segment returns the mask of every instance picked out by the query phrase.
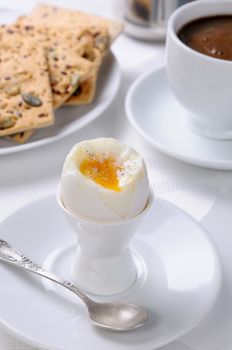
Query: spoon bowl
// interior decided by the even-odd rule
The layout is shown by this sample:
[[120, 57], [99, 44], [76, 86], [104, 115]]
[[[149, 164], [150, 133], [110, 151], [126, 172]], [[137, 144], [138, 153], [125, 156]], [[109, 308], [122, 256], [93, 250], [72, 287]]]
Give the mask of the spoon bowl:
[[89, 317], [95, 325], [105, 329], [117, 331], [129, 331], [139, 327], [143, 325], [146, 320], [148, 319], [148, 315], [146, 311], [141, 307], [137, 305], [133, 304], [117, 303], [95, 303], [89, 307]]

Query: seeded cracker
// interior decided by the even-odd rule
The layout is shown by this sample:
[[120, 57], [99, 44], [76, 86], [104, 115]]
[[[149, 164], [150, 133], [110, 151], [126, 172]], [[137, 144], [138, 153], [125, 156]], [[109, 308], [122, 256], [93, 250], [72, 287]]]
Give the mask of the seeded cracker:
[[[123, 27], [122, 23], [114, 20], [110, 20], [97, 16], [78, 11], [61, 8], [46, 4], [38, 4], [33, 11], [31, 15], [21, 17], [18, 22], [25, 25], [36, 24], [40, 24], [56, 27], [67, 27], [73, 34], [78, 35], [79, 39], [85, 46], [85, 51], [83, 57], [93, 62], [101, 62], [109, 50], [110, 45], [122, 31]], [[76, 105], [90, 103], [93, 99], [95, 92], [98, 73], [99, 69], [91, 69], [90, 73], [82, 82], [71, 97], [65, 104]]]
[[[26, 16], [26, 24], [49, 24], [55, 26], [67, 26], [74, 31], [79, 28], [88, 27], [92, 31], [98, 32], [97, 31], [106, 29], [109, 35], [111, 44], [123, 30], [123, 26], [122, 22], [105, 18], [91, 14], [75, 10], [58, 7], [51, 5], [41, 3], [37, 5], [29, 16]], [[24, 24], [25, 18], [22, 16], [21, 18]]]
[[[81, 31], [74, 35], [70, 30], [65, 27], [62, 27], [62, 34], [60, 34], [60, 27], [44, 27], [48, 34], [49, 40], [49, 44], [53, 49], [48, 51], [49, 68], [51, 63], [51, 83], [54, 96], [60, 91], [64, 90], [60, 89], [59, 76], [59, 72], [57, 68], [55, 69], [55, 65], [61, 65], [61, 79], [67, 82], [68, 76], [71, 83], [71, 87], [66, 88], [65, 92], [68, 91], [68, 95], [64, 98], [66, 103], [74, 92], [78, 90], [78, 99], [76, 104], [88, 103], [92, 101], [95, 93], [97, 76], [102, 60], [99, 53], [89, 48], [89, 42], [85, 38], [84, 33]], [[56, 60], [58, 54], [61, 58], [61, 62]], [[62, 64], [62, 58], [64, 63]], [[65, 59], [63, 58], [65, 54]]]
[[1, 48], [0, 53], [0, 136], [4, 136], [35, 128], [45, 127], [53, 124], [54, 120], [52, 104], [52, 98], [48, 74], [47, 62], [44, 50], [39, 47], [32, 49], [30, 46], [22, 45], [20, 50], [14, 47], [10, 48]]
[[87, 44], [80, 41], [78, 37], [65, 28], [49, 27], [39, 25], [35, 26], [9, 25], [11, 26], [2, 26], [0, 29], [0, 38], [1, 46], [5, 47], [14, 45], [20, 48], [25, 41], [30, 41], [30, 46], [41, 46], [45, 48], [48, 56], [48, 67], [53, 96], [53, 104], [54, 108], [57, 108], [64, 103], [81, 84], [83, 80], [88, 73], [98, 69], [99, 63], [98, 61], [92, 62], [80, 56], [85, 54], [85, 46], [87, 49]]
[[19, 133], [13, 134], [5, 137], [12, 141], [20, 144], [24, 144], [32, 135], [34, 132], [34, 130], [26, 130], [28, 131], [23, 131]]
[[[92, 102], [96, 89], [96, 84], [100, 65], [108, 47], [109, 40], [103, 38], [109, 38], [105, 32], [98, 33], [96, 38], [90, 33], [88, 28], [79, 28], [75, 33], [65, 27], [44, 25], [26, 25], [26, 18], [24, 25], [20, 24], [15, 26], [16, 30], [11, 26], [12, 29], [22, 33], [24, 37], [27, 36], [33, 37], [38, 42], [43, 44], [48, 49], [48, 60], [55, 109], [65, 102], [73, 105], [86, 104]], [[11, 38], [6, 31], [5, 35], [6, 39], [7, 43]], [[75, 82], [75, 76], [80, 78], [69, 87], [70, 82]], [[99, 47], [93, 45], [96, 40]], [[68, 99], [75, 92], [74, 98]], [[11, 37], [15, 42], [15, 34]], [[106, 46], [100, 44], [100, 42], [104, 42]], [[99, 39], [103, 34], [102, 41]]]
[[[67, 101], [75, 105], [90, 103], [93, 99], [95, 94], [98, 74], [103, 57], [103, 47], [99, 50], [94, 44], [95, 38], [91, 35], [87, 29], [79, 29], [75, 34], [65, 27], [59, 27], [40, 25], [33, 26], [19, 25], [12, 29], [25, 38], [28, 36], [34, 39], [36, 43], [42, 44], [47, 49], [50, 78], [52, 88], [54, 109], [58, 107]], [[16, 40], [15, 36], [10, 36], [5, 30], [5, 42], [9, 42], [10, 39]], [[68, 100], [73, 93], [75, 93], [74, 97], [70, 100]]]

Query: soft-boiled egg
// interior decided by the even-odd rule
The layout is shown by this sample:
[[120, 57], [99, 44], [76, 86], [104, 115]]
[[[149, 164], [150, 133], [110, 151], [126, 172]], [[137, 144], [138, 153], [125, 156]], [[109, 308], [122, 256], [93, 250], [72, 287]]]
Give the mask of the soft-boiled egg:
[[146, 167], [142, 158], [134, 149], [112, 138], [99, 138], [90, 140], [83, 141], [75, 145], [67, 156], [64, 163], [61, 179], [61, 195], [65, 207], [80, 216], [91, 219], [108, 221], [118, 219], [125, 219], [133, 217], [142, 211], [145, 207], [147, 203], [149, 190], [149, 185]]

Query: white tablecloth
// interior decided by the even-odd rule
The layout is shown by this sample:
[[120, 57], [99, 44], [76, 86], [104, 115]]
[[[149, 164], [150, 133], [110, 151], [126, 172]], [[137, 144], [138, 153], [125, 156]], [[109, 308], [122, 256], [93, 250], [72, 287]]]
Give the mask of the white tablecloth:
[[[231, 256], [232, 236], [230, 231], [232, 227], [232, 177], [230, 172], [211, 170], [196, 167], [177, 161], [158, 152], [142, 139], [127, 122], [124, 107], [125, 96], [131, 83], [142, 73], [147, 69], [164, 63], [163, 44], [145, 43], [122, 35], [113, 46], [113, 51], [119, 62], [123, 75], [123, 79], [119, 93], [110, 107], [103, 115], [90, 125], [64, 139], [45, 146], [16, 154], [2, 156], [0, 160], [0, 221], [22, 205], [56, 191], [61, 169], [65, 156], [73, 144], [82, 139], [87, 138], [104, 136], [115, 137], [130, 144], [142, 153], [148, 166], [150, 179], [156, 195], [182, 208], [203, 224], [217, 245], [221, 258], [223, 270], [223, 287], [216, 305], [213, 310], [199, 326], [179, 340], [163, 348], [163, 350], [232, 350], [232, 334], [231, 330], [232, 318], [232, 305], [231, 301], [232, 289]], [[68, 0], [64, 1], [52, 1], [58, 4], [68, 4], [72, 7], [79, 7], [99, 14], [112, 15], [113, 1], [101, 0], [94, 1], [88, 0]], [[14, 339], [4, 331], [0, 329], [0, 350], [32, 350], [32, 347], [25, 345]], [[0, 7], [11, 7], [22, 13], [28, 9], [32, 8], [35, 1], [26, 1], [8, 0], [7, 4], [1, 0]]]

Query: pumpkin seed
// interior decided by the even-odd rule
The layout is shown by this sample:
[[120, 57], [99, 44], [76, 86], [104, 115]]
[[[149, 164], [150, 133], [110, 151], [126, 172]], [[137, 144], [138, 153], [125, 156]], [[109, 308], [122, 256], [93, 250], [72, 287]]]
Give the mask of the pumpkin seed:
[[27, 75], [29, 72], [26, 70], [20, 70], [22, 71], [18, 71], [18, 75]]
[[96, 55], [93, 49], [91, 48], [86, 48], [84, 54], [83, 52], [83, 57], [93, 62], [96, 58]]
[[42, 105], [43, 103], [41, 99], [37, 96], [34, 95], [30, 93], [23, 93], [22, 95], [21, 93], [22, 99], [23, 97], [24, 102], [31, 106], [36, 107], [38, 107]]
[[97, 36], [96, 36], [95, 40], [94, 44], [95, 42], [95, 47], [96, 47], [102, 51], [108, 48], [110, 43], [109, 38], [108, 36], [104, 35], [99, 35]]
[[32, 78], [32, 74], [29, 72], [27, 72], [23, 70], [19, 72], [18, 73], [18, 81], [21, 82], [28, 80]]
[[80, 80], [81, 76], [80, 78], [80, 74], [74, 74], [71, 78], [71, 82], [72, 86], [75, 86], [75, 88], [78, 87]]
[[86, 45], [91, 45], [93, 41], [93, 38], [90, 34], [86, 33], [80, 38], [82, 45], [83, 43], [86, 47]]
[[1, 120], [0, 121], [0, 128], [1, 130], [13, 127], [16, 123], [17, 118], [14, 116], [10, 116], [5, 118]]
[[9, 96], [15, 96], [19, 94], [20, 92], [20, 88], [18, 84], [8, 84], [3, 88], [5, 89], [3, 89], [5, 93]]
[[58, 77], [54, 76], [56, 75], [51, 75], [50, 78], [50, 82], [53, 87], [55, 85], [58, 84], [59, 80]]

